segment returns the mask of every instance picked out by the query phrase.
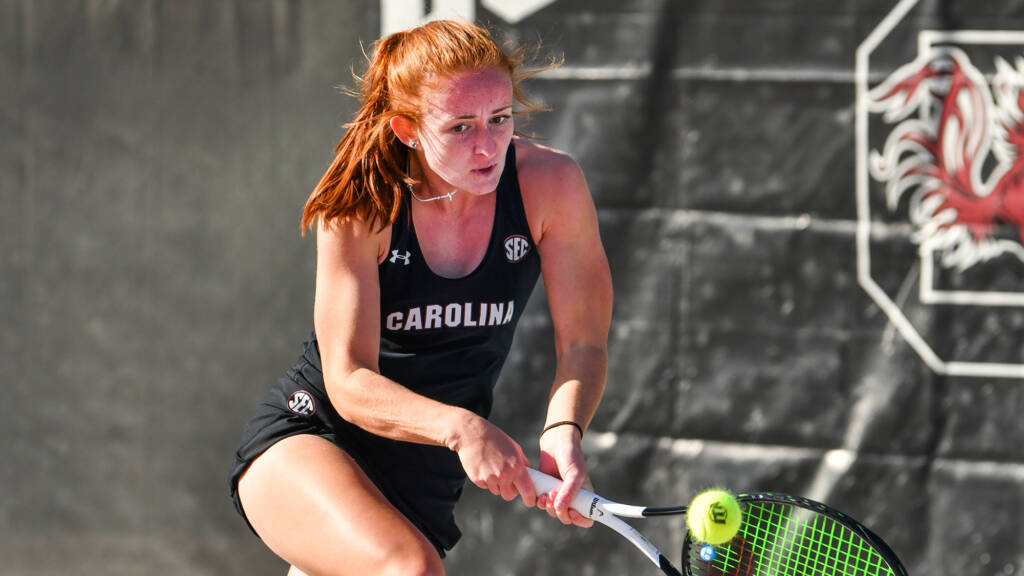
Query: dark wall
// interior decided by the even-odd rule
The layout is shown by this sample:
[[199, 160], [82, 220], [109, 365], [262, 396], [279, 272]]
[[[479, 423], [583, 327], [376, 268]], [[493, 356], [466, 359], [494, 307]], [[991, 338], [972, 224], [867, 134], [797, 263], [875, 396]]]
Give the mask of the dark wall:
[[[529, 82], [528, 90], [553, 108], [525, 127], [579, 159], [596, 200], [616, 289], [608, 390], [586, 441], [594, 483], [606, 497], [637, 503], [680, 503], [707, 485], [798, 493], [823, 500], [862, 520], [890, 542], [914, 574], [1014, 574], [1024, 570], [1024, 424], [1024, 379], [1011, 372], [1024, 364], [1024, 315], [1020, 306], [975, 306], [968, 311], [917, 302], [914, 231], [901, 214], [871, 213], [871, 276], [899, 304], [912, 331], [866, 290], [858, 268], [857, 117], [855, 53], [895, 4], [894, 0], [824, 3], [812, 0], [614, 1], [557, 0], [512, 24], [476, 1], [475, 17], [565, 55], [565, 67]], [[354, 103], [336, 91], [380, 30], [381, 6], [377, 1], [0, 1], [0, 320], [0, 376], [6, 396], [0, 407], [1, 557], [3, 574], [283, 574], [285, 567], [249, 532], [227, 499], [226, 476], [235, 444], [251, 408], [296, 356], [311, 326], [314, 239], [299, 237], [298, 210], [327, 163]], [[576, 530], [469, 486], [458, 512], [465, 536], [445, 565], [453, 574], [651, 573], [655, 568], [608, 529]], [[499, 386], [494, 419], [520, 440], [532, 460], [555, 361], [543, 289], [537, 288]], [[871, 86], [912, 58], [918, 29], [1024, 29], [1024, 3], [922, 2], [873, 54]], [[677, 557], [684, 526], [679, 520], [643, 521], [645, 533]], [[1003, 259], [997, 272], [970, 281], [1022, 292], [1013, 259]], [[1010, 366], [1010, 376], [965, 376], [955, 371], [962, 363]], [[939, 354], [939, 370], [925, 362], [913, 333]]]
[[299, 208], [327, 162], [353, 105], [334, 88], [346, 81], [368, 26], [363, 2], [32, 2], [0, 2], [3, 53], [0, 62], [2, 190], [2, 349], [0, 367], [6, 399], [0, 405], [0, 480], [5, 496], [0, 501], [2, 574], [282, 574], [281, 566], [239, 522], [227, 497], [226, 474], [245, 419], [279, 372], [293, 361], [311, 326], [314, 243], [299, 236]]

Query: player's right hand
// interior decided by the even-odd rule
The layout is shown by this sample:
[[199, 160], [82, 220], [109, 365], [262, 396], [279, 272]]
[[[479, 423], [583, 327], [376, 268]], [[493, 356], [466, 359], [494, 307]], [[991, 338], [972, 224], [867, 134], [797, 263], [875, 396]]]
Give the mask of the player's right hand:
[[450, 447], [457, 453], [469, 480], [477, 486], [510, 501], [519, 495], [526, 506], [533, 507], [536, 503], [536, 492], [527, 470], [529, 463], [520, 446], [502, 430], [482, 417], [476, 415], [468, 419], [457, 433], [455, 439]]

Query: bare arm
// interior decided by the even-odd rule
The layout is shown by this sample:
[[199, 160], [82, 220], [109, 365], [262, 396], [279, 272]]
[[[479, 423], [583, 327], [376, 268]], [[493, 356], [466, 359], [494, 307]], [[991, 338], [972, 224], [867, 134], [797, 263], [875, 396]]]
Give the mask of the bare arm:
[[[607, 367], [607, 341], [612, 309], [612, 284], [606, 256], [600, 239], [596, 211], [583, 175], [575, 161], [558, 153], [544, 151], [548, 158], [539, 164], [546, 167], [542, 176], [528, 180], [529, 185], [548, 185], [548, 192], [530, 197], [540, 214], [541, 229], [538, 244], [547, 296], [554, 326], [557, 361], [555, 378], [549, 396], [545, 425], [570, 420], [586, 430], [597, 408], [604, 390]], [[590, 521], [570, 510], [569, 505], [578, 489], [589, 482], [580, 446], [581, 436], [574, 426], [554, 427], [540, 436], [541, 470], [564, 479], [563, 486], [549, 509], [563, 522], [590, 525]], [[542, 497], [542, 504], [549, 504], [548, 499]]]
[[377, 267], [383, 247], [382, 234], [369, 232], [364, 223], [349, 221], [329, 225], [319, 224], [317, 234], [317, 268], [314, 322], [320, 349], [325, 385], [333, 406], [344, 419], [376, 435], [403, 441], [443, 446], [457, 452], [470, 479], [475, 484], [511, 500], [520, 491], [527, 505], [533, 506], [533, 491], [525, 468], [527, 461], [519, 446], [502, 431], [471, 411], [439, 402], [416, 393], [379, 373], [378, 360], [380, 336], [380, 292]]

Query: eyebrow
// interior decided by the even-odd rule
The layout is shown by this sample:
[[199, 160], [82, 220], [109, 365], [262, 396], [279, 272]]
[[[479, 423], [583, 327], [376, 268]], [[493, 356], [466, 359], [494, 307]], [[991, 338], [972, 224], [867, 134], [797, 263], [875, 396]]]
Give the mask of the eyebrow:
[[[491, 114], [496, 114], [507, 109], [511, 109], [513, 105], [508, 105], [492, 110]], [[452, 118], [456, 120], [467, 119], [472, 119], [476, 117], [475, 115], [462, 115], [464, 116], [459, 116]]]

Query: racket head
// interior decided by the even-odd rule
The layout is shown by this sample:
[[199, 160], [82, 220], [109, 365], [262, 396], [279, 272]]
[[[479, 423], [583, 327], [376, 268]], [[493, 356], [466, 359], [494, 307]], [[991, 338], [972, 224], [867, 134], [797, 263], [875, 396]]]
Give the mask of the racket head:
[[692, 576], [766, 576], [780, 574], [802, 576], [907, 576], [905, 569], [896, 555], [884, 541], [853, 518], [826, 505], [806, 498], [774, 493], [750, 493], [736, 496], [744, 515], [739, 532], [730, 542], [713, 546], [692, 540], [688, 530], [682, 548], [682, 567], [685, 574]]

